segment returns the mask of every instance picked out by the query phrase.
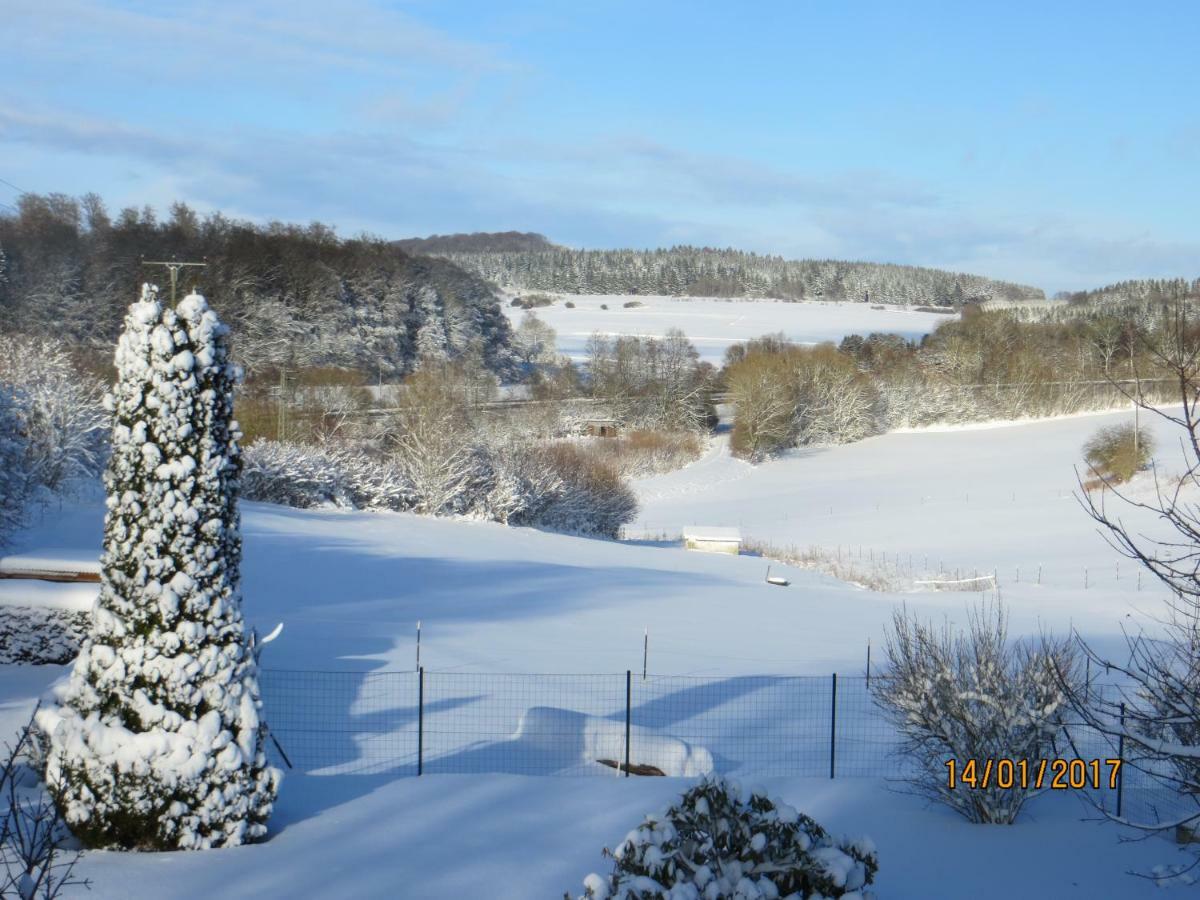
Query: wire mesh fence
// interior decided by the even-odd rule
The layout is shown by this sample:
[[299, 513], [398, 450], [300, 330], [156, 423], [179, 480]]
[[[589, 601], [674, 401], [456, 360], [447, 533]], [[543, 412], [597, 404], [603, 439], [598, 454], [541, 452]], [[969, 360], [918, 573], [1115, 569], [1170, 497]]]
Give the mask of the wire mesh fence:
[[[914, 772], [896, 728], [872, 697], [869, 678], [846, 676], [687, 676], [498, 674], [451, 672], [336, 672], [265, 669], [259, 674], [275, 760], [298, 771], [321, 775], [495, 773], [535, 775], [647, 775], [692, 776], [714, 771], [745, 779], [782, 776], [846, 778], [865, 777], [902, 778]], [[1069, 740], [1055, 750], [1060, 758], [1125, 759], [1118, 779], [1086, 788], [1091, 799], [1108, 811], [1138, 822], [1164, 822], [1198, 811], [1196, 801], [1166, 789], [1130, 751], [1086, 723], [1071, 723]], [[1110, 685], [1096, 687], [1099, 696], [1116, 695]]]

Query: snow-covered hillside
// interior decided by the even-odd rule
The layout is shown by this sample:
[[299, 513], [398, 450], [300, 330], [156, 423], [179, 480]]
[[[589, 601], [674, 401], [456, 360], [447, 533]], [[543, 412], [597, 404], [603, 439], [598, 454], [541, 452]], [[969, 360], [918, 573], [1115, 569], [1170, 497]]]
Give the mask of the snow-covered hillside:
[[[447, 731], [499, 691], [482, 673], [623, 671], [640, 668], [644, 629], [650, 632], [649, 674], [728, 676], [775, 673], [855, 675], [862, 672], [867, 639], [878, 641], [896, 603], [902, 599], [922, 614], [959, 621], [976, 595], [957, 593], [891, 595], [866, 591], [821, 575], [777, 566], [793, 582], [786, 590], [766, 585], [762, 559], [693, 553], [663, 543], [590, 540], [492, 524], [383, 513], [307, 511], [244, 503], [246, 620], [263, 632], [283, 620], [285, 632], [265, 650], [265, 669], [354, 672], [352, 689], [309, 694], [305, 702], [327, 705], [358, 730], [383, 734], [393, 717], [411, 730], [410, 701], [367, 691], [367, 675], [415, 668], [416, 620], [422, 620], [422, 664], [437, 678], [461, 677], [468, 690], [433, 697], [433, 721], [444, 715]], [[729, 458], [719, 440], [704, 459], [679, 472], [639, 482], [647, 526], [669, 530], [688, 524], [737, 525], [760, 539], [941, 557], [946, 567], [997, 569], [1017, 634], [1075, 626], [1109, 650], [1119, 647], [1121, 626], [1147, 623], [1163, 599], [1126, 566], [1117, 581], [1113, 554], [1071, 497], [1080, 444], [1112, 414], [1004, 427], [889, 435], [848, 446], [808, 450], [754, 468]], [[683, 787], [677, 779], [525, 778], [507, 774], [407, 776], [410, 768], [366, 765], [372, 744], [357, 738], [343, 746], [340, 766], [286, 778], [266, 845], [200, 855], [88, 854], [82, 872], [96, 883], [90, 896], [295, 896], [315, 889], [342, 896], [456, 897], [475, 893], [498, 898], [557, 897], [604, 864], [598, 854]], [[1125, 873], [1175, 859], [1163, 840], [1120, 845], [1115, 828], [1079, 824], [1086, 811], [1073, 796], [1045, 796], [1012, 828], [976, 828], [893, 792], [879, 779], [771, 778], [767, 787], [837, 831], [868, 832], [879, 846], [881, 897], [958, 897], [964, 884], [976, 898], [1153, 896], [1157, 887]], [[101, 506], [93, 500], [50, 511], [20, 537], [15, 554], [87, 559], [99, 553]], [[2, 726], [9, 732], [60, 668], [0, 668]], [[729, 770], [747, 721], [707, 719], [718, 767]], [[516, 728], [516, 717], [494, 724], [494, 739], [457, 735], [457, 757], [487, 761]], [[770, 746], [782, 761], [802, 751], [790, 737]], [[565, 708], [589, 701], [584, 693], [555, 687]], [[1161, 465], [1177, 466], [1168, 432], [1161, 432]], [[588, 724], [599, 748], [609, 719]], [[514, 698], [528, 706], [543, 705], [543, 695]], [[20, 582], [7, 582], [4, 594], [21, 593]]]
[[[429, 669], [489, 672], [614, 672], [640, 667], [644, 628], [651, 632], [651, 669], [664, 674], [856, 673], [862, 668], [867, 638], [880, 638], [897, 597], [865, 591], [818, 574], [775, 567], [794, 581], [787, 591], [765, 585], [762, 559], [696, 554], [653, 542], [615, 543], [485, 523], [385, 513], [292, 509], [244, 503], [244, 602], [248, 621], [264, 632], [283, 620], [285, 635], [271, 647], [266, 665], [310, 669], [409, 669], [414, 665], [416, 622], [423, 621], [422, 661]], [[672, 534], [687, 524], [740, 526], [746, 535], [776, 544], [815, 545], [914, 557], [914, 568], [997, 572], [1018, 632], [1075, 625], [1097, 636], [1117, 636], [1126, 615], [1161, 601], [1148, 580], [1136, 591], [1136, 570], [1127, 562], [1117, 580], [1117, 556], [1095, 531], [1073, 495], [1080, 446], [1095, 429], [1125, 415], [1106, 414], [1003, 427], [887, 435], [848, 445], [800, 450], [756, 467], [731, 458], [720, 437], [703, 459], [681, 470], [637, 482], [642, 508], [635, 530]], [[67, 546], [99, 552], [102, 510], [98, 502], [70, 507], [23, 534], [17, 552]], [[960, 613], [970, 596], [959, 593], [908, 594], [907, 603], [935, 615]], [[1178, 469], [1176, 444], [1160, 429], [1161, 470]]]
[[[725, 350], [734, 343], [781, 331], [791, 340], [800, 343], [838, 342], [849, 333], [893, 332], [916, 340], [953, 316], [897, 308], [875, 309], [864, 303], [806, 301], [797, 303], [769, 300], [686, 298], [659, 296], [583, 295], [562, 297], [553, 306], [536, 308], [536, 315], [556, 329], [558, 350], [576, 360], [585, 359], [587, 339], [596, 332], [607, 336], [626, 335], [661, 337], [668, 329], [679, 328], [690, 338], [703, 359], [720, 366]], [[516, 326], [525, 311], [506, 304], [505, 310]], [[643, 305], [625, 309], [626, 302], [635, 302]], [[574, 303], [574, 308], [566, 308], [566, 301]]]

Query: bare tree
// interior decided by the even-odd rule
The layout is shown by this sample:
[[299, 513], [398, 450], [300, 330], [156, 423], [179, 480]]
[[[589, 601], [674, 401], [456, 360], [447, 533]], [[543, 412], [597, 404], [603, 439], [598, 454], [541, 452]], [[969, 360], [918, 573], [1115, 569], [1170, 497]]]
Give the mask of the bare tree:
[[782, 357], [778, 354], [763, 353], [750, 355], [729, 369], [727, 380], [730, 398], [736, 406], [737, 414], [731, 441], [734, 452], [757, 460], [787, 445], [792, 438], [796, 414], [796, 400], [781, 365]]
[[396, 460], [412, 485], [417, 497], [415, 512], [434, 514], [456, 513], [455, 503], [467, 495], [466, 487], [479, 472], [480, 460], [472, 435], [471, 405], [485, 398], [477, 374], [459, 365], [426, 363], [404, 382], [403, 402], [397, 415], [393, 437]]
[[513, 335], [512, 344], [514, 352], [525, 366], [531, 367], [536, 364], [556, 361], [555, 344], [556, 334], [553, 328], [532, 312], [526, 311]]
[[62, 850], [61, 843], [69, 834], [56, 805], [41, 783], [32, 763], [39, 749], [35, 744], [33, 725], [27, 725], [20, 730], [14, 743], [9, 746], [7, 758], [0, 760], [0, 897], [27, 900], [51, 900], [62, 895], [64, 889], [75, 886], [87, 886], [89, 882], [76, 876], [74, 870], [80, 858], [79, 851]]
[[1122, 340], [1125, 334], [1125, 324], [1121, 319], [1111, 316], [1105, 316], [1097, 319], [1089, 324], [1088, 330], [1092, 346], [1100, 357], [1105, 375], [1109, 374], [1114, 357], [1121, 348]]
[[[1054, 756], [1053, 748], [1062, 731], [1069, 704], [1068, 686], [1074, 684], [1078, 668], [1070, 641], [1008, 642], [1006, 615], [998, 604], [971, 609], [967, 628], [962, 632], [921, 622], [904, 609], [896, 611], [887, 638], [888, 666], [873, 692], [876, 701], [895, 724], [903, 740], [905, 755], [916, 767], [907, 780], [915, 793], [948, 807], [975, 823], [1011, 824], [1036, 791], [1032, 776], [1026, 780], [1022, 774], [1035, 771], [1041, 760]], [[984, 771], [987, 761], [1008, 760], [1014, 769], [1008, 773]]]
[[[1180, 445], [1187, 462], [1183, 475], [1167, 478], [1152, 465], [1155, 490], [1152, 499], [1138, 499], [1106, 477], [1108, 491], [1090, 493], [1081, 487], [1078, 495], [1082, 505], [1114, 548], [1139, 564], [1171, 591], [1160, 634], [1128, 634], [1128, 659], [1123, 662], [1104, 658], [1080, 638], [1080, 643], [1089, 657], [1117, 672], [1123, 682], [1117, 694], [1099, 698], [1075, 691], [1072, 702], [1086, 724], [1124, 746], [1125, 765], [1141, 770], [1180, 796], [1179, 814], [1155, 822], [1125, 822], [1150, 831], [1200, 823], [1200, 509], [1194, 501], [1200, 482], [1200, 331], [1188, 318], [1185, 301], [1165, 310], [1155, 330], [1139, 332], [1138, 338], [1156, 368], [1164, 370], [1177, 386], [1181, 409], [1156, 409], [1140, 392], [1116, 385], [1136, 406], [1180, 429]], [[1153, 536], [1128, 523], [1123, 512], [1157, 521]]]

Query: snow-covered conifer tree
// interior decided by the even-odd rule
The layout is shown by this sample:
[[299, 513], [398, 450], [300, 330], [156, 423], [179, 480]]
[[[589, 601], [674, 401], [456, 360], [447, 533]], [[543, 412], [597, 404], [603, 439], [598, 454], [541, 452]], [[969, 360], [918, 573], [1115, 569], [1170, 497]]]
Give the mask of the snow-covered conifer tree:
[[191, 849], [235, 845], [264, 837], [280, 774], [266, 763], [255, 657], [244, 635], [239, 586], [240, 543], [237, 499], [240, 464], [237, 424], [232, 420], [232, 391], [238, 372], [228, 359], [226, 329], [200, 295], [189, 295], [175, 311], [162, 309], [153, 288], [145, 287], [140, 301], [131, 306], [117, 350], [118, 383], [106, 402], [113, 416], [112, 454], [106, 475], [108, 493], [102, 587], [91, 628], [69, 681], [59, 689], [59, 706], [42, 710], [37, 721], [47, 738], [47, 782], [73, 832], [90, 846], [150, 849]]

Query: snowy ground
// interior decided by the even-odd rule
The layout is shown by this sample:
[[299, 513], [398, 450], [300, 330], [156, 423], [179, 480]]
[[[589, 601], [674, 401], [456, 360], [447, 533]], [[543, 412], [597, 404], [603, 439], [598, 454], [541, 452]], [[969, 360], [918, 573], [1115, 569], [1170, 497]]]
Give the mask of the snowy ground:
[[[656, 296], [594, 295], [564, 296], [552, 306], [535, 309], [536, 315], [556, 330], [558, 350], [576, 360], [586, 359], [586, 344], [592, 334], [661, 337], [670, 328], [680, 328], [691, 340], [704, 360], [720, 366], [726, 349], [735, 343], [781, 331], [790, 339], [799, 343], [837, 342], [850, 333], [891, 332], [916, 340], [953, 316], [898, 308], [874, 309], [864, 303], [806, 301], [798, 303], [769, 300], [683, 298]], [[526, 310], [505, 305], [505, 310], [515, 326]], [[622, 304], [633, 300], [644, 305], [627, 309]], [[576, 304], [572, 310], [565, 306], [566, 300]]]
[[[587, 872], [609, 870], [600, 848], [613, 846], [649, 812], [667, 805], [684, 787], [678, 779], [591, 779], [447, 776], [399, 779], [352, 777], [307, 779], [303, 789], [286, 786], [273, 822], [276, 834], [265, 846], [166, 856], [102, 853], [91, 854], [84, 872], [96, 882], [88, 897], [101, 899], [152, 895], [159, 898], [374, 897], [522, 900], [561, 898], [566, 890], [578, 891]], [[1010, 900], [1024, 898], [1108, 900], [1165, 896], [1151, 883], [1126, 874], [1178, 856], [1171, 846], [1159, 841], [1118, 845], [1112, 827], [1077, 821], [1086, 813], [1071, 796], [1050, 796], [1026, 821], [1012, 827], [967, 825], [910, 797], [890, 793], [883, 782], [789, 779], [764, 782], [765, 786], [836, 832], [870, 835], [878, 847], [881, 869], [877, 884], [880, 900]]]
[[[497, 689], [479, 673], [610, 672], [640, 669], [644, 628], [650, 632], [650, 674], [705, 676], [733, 686], [754, 685], [747, 675], [861, 673], [867, 638], [877, 639], [900, 598], [922, 613], [960, 621], [972, 596], [954, 593], [895, 596], [864, 591], [818, 574], [775, 568], [793, 580], [787, 590], [764, 585], [762, 560], [692, 553], [653, 543], [618, 544], [500, 526], [393, 514], [295, 510], [245, 503], [245, 608], [249, 622], [266, 631], [282, 620], [286, 629], [263, 661], [268, 668], [349, 672], [351, 691], [315, 696], [361, 728], [412, 708], [367, 692], [368, 676], [415, 667], [415, 621], [423, 622], [422, 663], [446, 684], [459, 677], [465, 689], [435, 697], [437, 717], [493, 702], [477, 692]], [[1121, 417], [1108, 415], [986, 429], [889, 435], [848, 446], [799, 452], [754, 468], [729, 458], [721, 443], [687, 469], [639, 482], [647, 527], [669, 530], [688, 524], [737, 525], [760, 539], [940, 557], [946, 568], [997, 568], [1017, 633], [1075, 626], [1105, 647], [1119, 648], [1120, 630], [1160, 608], [1161, 596], [1123, 570], [1071, 497], [1080, 445], [1097, 427]], [[191, 855], [90, 854], [83, 871], [96, 882], [91, 896], [293, 896], [554, 897], [604, 865], [598, 854], [684, 786], [679, 779], [529, 778], [503, 774], [407, 776], [408, 766], [365, 767], [369, 744], [346, 741], [336, 771], [376, 774], [294, 775], [286, 781], [266, 846]], [[870, 833], [880, 848], [882, 898], [1135, 897], [1157, 895], [1157, 887], [1124, 873], [1177, 859], [1177, 850], [1164, 840], [1122, 845], [1112, 826], [1079, 823], [1083, 811], [1072, 797], [1042, 797], [1013, 828], [971, 827], [869, 779], [768, 779], [769, 788], [838, 831]], [[86, 501], [48, 513], [19, 539], [16, 554], [94, 558], [100, 546], [101, 506]], [[10, 732], [59, 668], [0, 667], [0, 727]], [[705, 727], [723, 767], [738, 771], [739, 722], [718, 730], [700, 709], [678, 727]], [[493, 745], [445, 745], [446, 759], [487, 761], [517, 723], [497, 720]], [[584, 691], [560, 688], [561, 706], [606, 715], [610, 696], [583, 707]], [[1163, 468], [1179, 467], [1168, 432], [1162, 432]], [[773, 748], [782, 758], [796, 754], [799, 743], [788, 737]], [[513, 705], [542, 705], [543, 697], [515, 696]], [[1041, 562], [1044, 583], [1031, 585]]]
[[[1147, 623], [1138, 611], [1158, 612], [1161, 591], [1144, 578], [1139, 592], [1137, 569], [1105, 543], [1075, 497], [1082, 445], [1097, 428], [1128, 420], [1129, 413], [1108, 413], [1037, 422], [888, 434], [845, 446], [794, 450], [785, 457], [755, 467], [730, 457], [726, 440], [718, 437], [702, 459], [679, 471], [642, 479], [637, 484], [642, 509], [634, 529], [657, 535], [690, 524], [740, 526], [745, 536], [781, 545], [815, 545], [869, 562], [871, 556], [962, 577], [996, 572], [1017, 633], [1036, 633], [1043, 625], [1062, 630], [1072, 625], [1091, 638], [1114, 638], [1120, 621]], [[1176, 430], [1156, 417], [1143, 420], [1159, 438], [1158, 467], [1163, 475], [1183, 470]], [[961, 595], [942, 594], [935, 600], [924, 594], [907, 598], [910, 606], [927, 607], [939, 602], [953, 614], [964, 603]], [[1153, 491], [1151, 475], [1142, 474], [1131, 488], [1140, 497]], [[855, 624], [870, 629], [877, 623], [858, 620]]]

